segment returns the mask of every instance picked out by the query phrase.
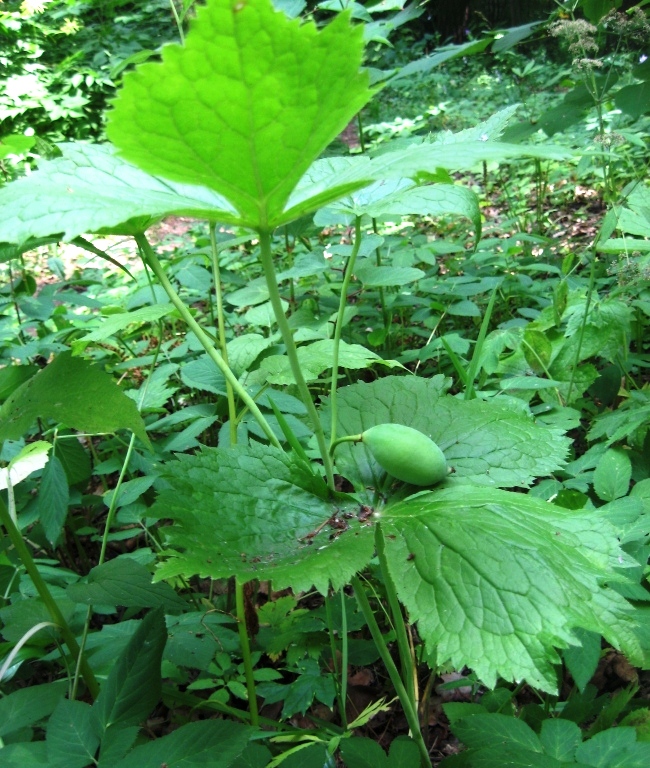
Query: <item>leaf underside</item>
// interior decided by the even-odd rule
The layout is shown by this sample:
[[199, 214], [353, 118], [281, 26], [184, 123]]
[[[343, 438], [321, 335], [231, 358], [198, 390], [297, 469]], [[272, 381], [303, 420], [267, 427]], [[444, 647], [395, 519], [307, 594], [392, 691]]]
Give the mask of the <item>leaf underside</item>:
[[124, 77], [124, 84], [109, 115], [107, 134], [125, 157], [148, 172], [185, 183], [203, 185], [225, 196], [237, 208], [247, 225], [266, 227], [281, 213], [293, 188], [314, 159], [337, 136], [371, 96], [367, 74], [360, 71], [363, 44], [361, 26], [352, 27], [345, 12], [319, 32], [313, 22], [301, 23], [275, 11], [269, 0], [214, 0], [199, 8], [184, 45], [165, 45], [160, 63], [146, 63]]

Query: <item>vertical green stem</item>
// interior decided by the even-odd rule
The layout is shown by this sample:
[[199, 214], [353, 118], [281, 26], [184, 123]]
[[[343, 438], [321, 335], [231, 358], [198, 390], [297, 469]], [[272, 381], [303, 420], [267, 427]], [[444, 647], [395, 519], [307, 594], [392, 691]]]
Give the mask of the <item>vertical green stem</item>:
[[381, 568], [385, 588], [396, 634], [396, 638], [399, 652], [402, 678], [413, 707], [417, 712], [416, 690], [415, 686], [416, 668], [409, 641], [406, 627], [395, 585], [389, 572], [385, 551], [385, 541], [381, 525], [377, 524], [375, 530], [375, 543], [377, 555]]
[[76, 639], [38, 570], [30, 552], [23, 540], [21, 533], [12, 520], [4, 501], [0, 497], [0, 521], [5, 528], [14, 547], [45, 606], [54, 623], [59, 627], [62, 636], [71, 654], [79, 660], [81, 674], [92, 698], [96, 699], [99, 693], [99, 685], [85, 657], [81, 655], [81, 651]]
[[341, 651], [342, 655], [341, 662], [342, 669], [341, 680], [341, 696], [343, 703], [343, 709], [341, 717], [343, 727], [347, 729], [347, 716], [346, 711], [348, 676], [348, 662], [349, 654], [347, 624], [347, 615], [345, 601], [345, 594], [342, 588], [339, 593], [341, 600]]
[[566, 403], [570, 405], [572, 390], [574, 385], [575, 375], [578, 367], [585, 330], [589, 314], [590, 308], [595, 282], [595, 267], [597, 259], [593, 255], [591, 266], [589, 284], [587, 293], [584, 313], [578, 336], [578, 341], [573, 365], [566, 398]]
[[255, 726], [259, 726], [259, 715], [257, 703], [256, 690], [253, 672], [254, 673], [247, 627], [245, 619], [244, 594], [244, 585], [237, 577], [235, 580], [235, 588], [236, 610], [238, 622], [238, 629], [242, 653], [249, 704], [249, 709], [251, 717], [251, 725]]
[[320, 419], [301, 369], [293, 336], [283, 309], [273, 262], [271, 242], [271, 232], [267, 230], [258, 230], [260, 240], [261, 260], [271, 304], [286, 350], [287, 355], [300, 397], [307, 410], [317, 441], [319, 449], [324, 466], [328, 487], [334, 491], [334, 481], [331, 457], [328, 452], [322, 425]]
[[151, 268], [163, 288], [187, 325], [193, 332], [210, 358], [217, 366], [233, 389], [246, 405], [257, 420], [271, 444], [278, 448], [282, 448], [268, 422], [251, 396], [240, 383], [213, 344], [211, 339], [194, 318], [173, 287], [148, 241], [144, 235], [140, 234], [135, 236], [136, 241], [147, 263]]
[[[217, 309], [217, 318], [218, 338], [222, 359], [229, 368], [225, 327], [225, 320], [218, 253], [216, 238], [216, 224], [210, 224], [211, 259]], [[228, 407], [231, 445], [235, 445], [237, 441], [237, 414], [233, 388], [230, 382], [226, 380], [226, 391]]]
[[332, 666], [334, 677], [336, 693], [341, 721], [343, 727], [347, 729], [346, 706], [346, 702], [347, 690], [345, 690], [345, 696], [343, 681], [346, 683], [345, 688], [347, 689], [347, 666], [343, 666], [343, 673], [338, 662], [337, 653], [337, 647], [334, 630], [334, 624], [332, 610], [332, 594], [326, 594], [325, 601], [326, 615], [332, 660]]
[[421, 768], [430, 768], [431, 762], [421, 731], [417, 713], [413, 706], [411, 699], [405, 687], [378, 625], [362, 584], [358, 576], [353, 576], [351, 581], [358, 603], [370, 630], [373, 639], [391, 680], [401, 704], [410, 729], [411, 735], [418, 747], [421, 759]]
[[355, 221], [355, 238], [352, 250], [345, 269], [334, 333], [334, 347], [332, 361], [332, 375], [330, 399], [331, 421], [330, 454], [337, 437], [338, 412], [337, 401], [337, 390], [339, 363], [339, 352], [347, 300], [347, 294], [361, 242], [361, 218], [357, 217]]

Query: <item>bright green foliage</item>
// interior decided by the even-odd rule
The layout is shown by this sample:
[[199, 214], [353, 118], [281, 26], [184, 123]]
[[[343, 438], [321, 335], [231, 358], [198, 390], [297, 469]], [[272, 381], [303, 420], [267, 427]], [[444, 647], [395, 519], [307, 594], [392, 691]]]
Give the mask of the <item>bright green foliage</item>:
[[173, 214], [206, 217], [213, 214], [226, 223], [235, 219], [235, 212], [224, 198], [206, 189], [176, 184], [152, 177], [118, 157], [110, 145], [67, 144], [61, 146], [63, 157], [43, 162], [36, 173], [16, 181], [0, 190], [0, 201], [3, 217], [0, 239], [17, 243], [32, 238], [58, 234], [63, 240], [70, 240], [83, 233], [105, 231], [126, 235], [142, 232], [165, 215]]
[[[461, 493], [451, 487], [390, 506], [382, 515], [389, 566], [399, 594], [427, 645], [458, 668], [468, 664], [490, 687], [495, 684], [497, 674], [508, 679], [525, 679], [542, 689], [552, 691], [557, 687], [554, 665], [559, 659], [550, 646], [564, 646], [575, 641], [570, 630], [577, 625], [600, 633], [630, 654], [631, 659], [639, 656], [638, 645], [632, 633], [633, 621], [628, 604], [613, 590], [600, 587], [602, 580], [615, 579], [611, 549], [615, 544], [615, 531], [605, 524], [588, 521], [600, 540], [573, 528], [580, 519], [525, 495], [468, 486]], [[589, 517], [581, 516], [586, 526]]]
[[[386, 377], [370, 384], [360, 383], [341, 389], [339, 393], [339, 435], [360, 433], [375, 424], [398, 423], [415, 428], [428, 435], [440, 447], [453, 471], [448, 482], [465, 482], [498, 487], [527, 486], [536, 477], [549, 473], [561, 467], [569, 442], [557, 431], [538, 425], [529, 417], [506, 406], [499, 406], [496, 402], [462, 401], [444, 394], [448, 382], [441, 375], [428, 379], [409, 377]], [[336, 453], [336, 461], [340, 471], [359, 487], [376, 484], [379, 468], [362, 444], [353, 445], [348, 443], [339, 446]]]
[[[237, 575], [244, 579], [271, 578], [278, 588], [290, 585], [298, 591], [307, 591], [313, 584], [320, 592], [326, 592], [330, 583], [338, 589], [369, 561], [374, 547], [372, 531], [351, 520], [347, 536], [335, 536], [326, 521], [338, 511], [327, 499], [322, 481], [314, 476], [307, 466], [274, 448], [254, 443], [229, 449], [207, 449], [195, 456], [184, 456], [165, 467], [170, 489], [161, 493], [153, 509], [155, 516], [174, 519], [176, 525], [167, 531], [171, 546], [185, 550], [166, 561], [157, 572], [158, 579], [180, 574], [198, 574], [215, 578]], [[346, 502], [353, 512], [359, 508]]]
[[77, 430], [91, 433], [130, 429], [148, 446], [149, 441], [135, 403], [122, 392], [112, 379], [97, 366], [80, 358], [74, 358], [68, 353], [61, 353], [50, 365], [23, 384], [7, 399], [0, 409], [0, 441], [8, 439], [18, 439], [29, 429], [37, 418], [49, 418]]
[[183, 46], [165, 46], [161, 64], [147, 63], [126, 77], [109, 119], [107, 133], [126, 158], [148, 171], [180, 182], [203, 185], [220, 193], [233, 203], [249, 226], [268, 228], [282, 211], [294, 187], [313, 159], [337, 136], [372, 95], [366, 74], [361, 74], [362, 28], [352, 26], [344, 13], [319, 33], [313, 23], [301, 23], [275, 11], [268, 0], [213, 0], [200, 9]]

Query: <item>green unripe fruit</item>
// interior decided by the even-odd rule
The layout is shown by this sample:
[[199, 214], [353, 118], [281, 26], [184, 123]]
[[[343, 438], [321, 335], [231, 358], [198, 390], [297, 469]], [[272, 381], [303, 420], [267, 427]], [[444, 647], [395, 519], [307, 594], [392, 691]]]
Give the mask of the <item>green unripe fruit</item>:
[[431, 486], [443, 480], [448, 475], [448, 466], [442, 450], [426, 435], [416, 429], [399, 424], [388, 423], [374, 426], [361, 434], [361, 441], [368, 447], [378, 464], [390, 475], [409, 484], [420, 486]]

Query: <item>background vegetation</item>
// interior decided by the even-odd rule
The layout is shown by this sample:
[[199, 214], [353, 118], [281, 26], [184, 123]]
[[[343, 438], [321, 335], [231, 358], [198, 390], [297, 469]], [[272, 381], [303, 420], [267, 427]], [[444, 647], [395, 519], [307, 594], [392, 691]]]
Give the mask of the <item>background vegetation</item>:
[[[282, 0], [250, 2], [7, 0], [0, 5], [0, 211], [0, 765], [57, 768], [211, 765], [219, 768], [413, 766], [646, 766], [650, 760], [648, 539], [650, 535], [649, 262], [650, 247], [648, 3], [606, 1], [375, 4]], [[422, 456], [396, 437], [386, 458], [364, 433], [383, 423], [407, 425], [431, 437], [443, 450], [450, 473], [436, 485], [412, 484]]]

